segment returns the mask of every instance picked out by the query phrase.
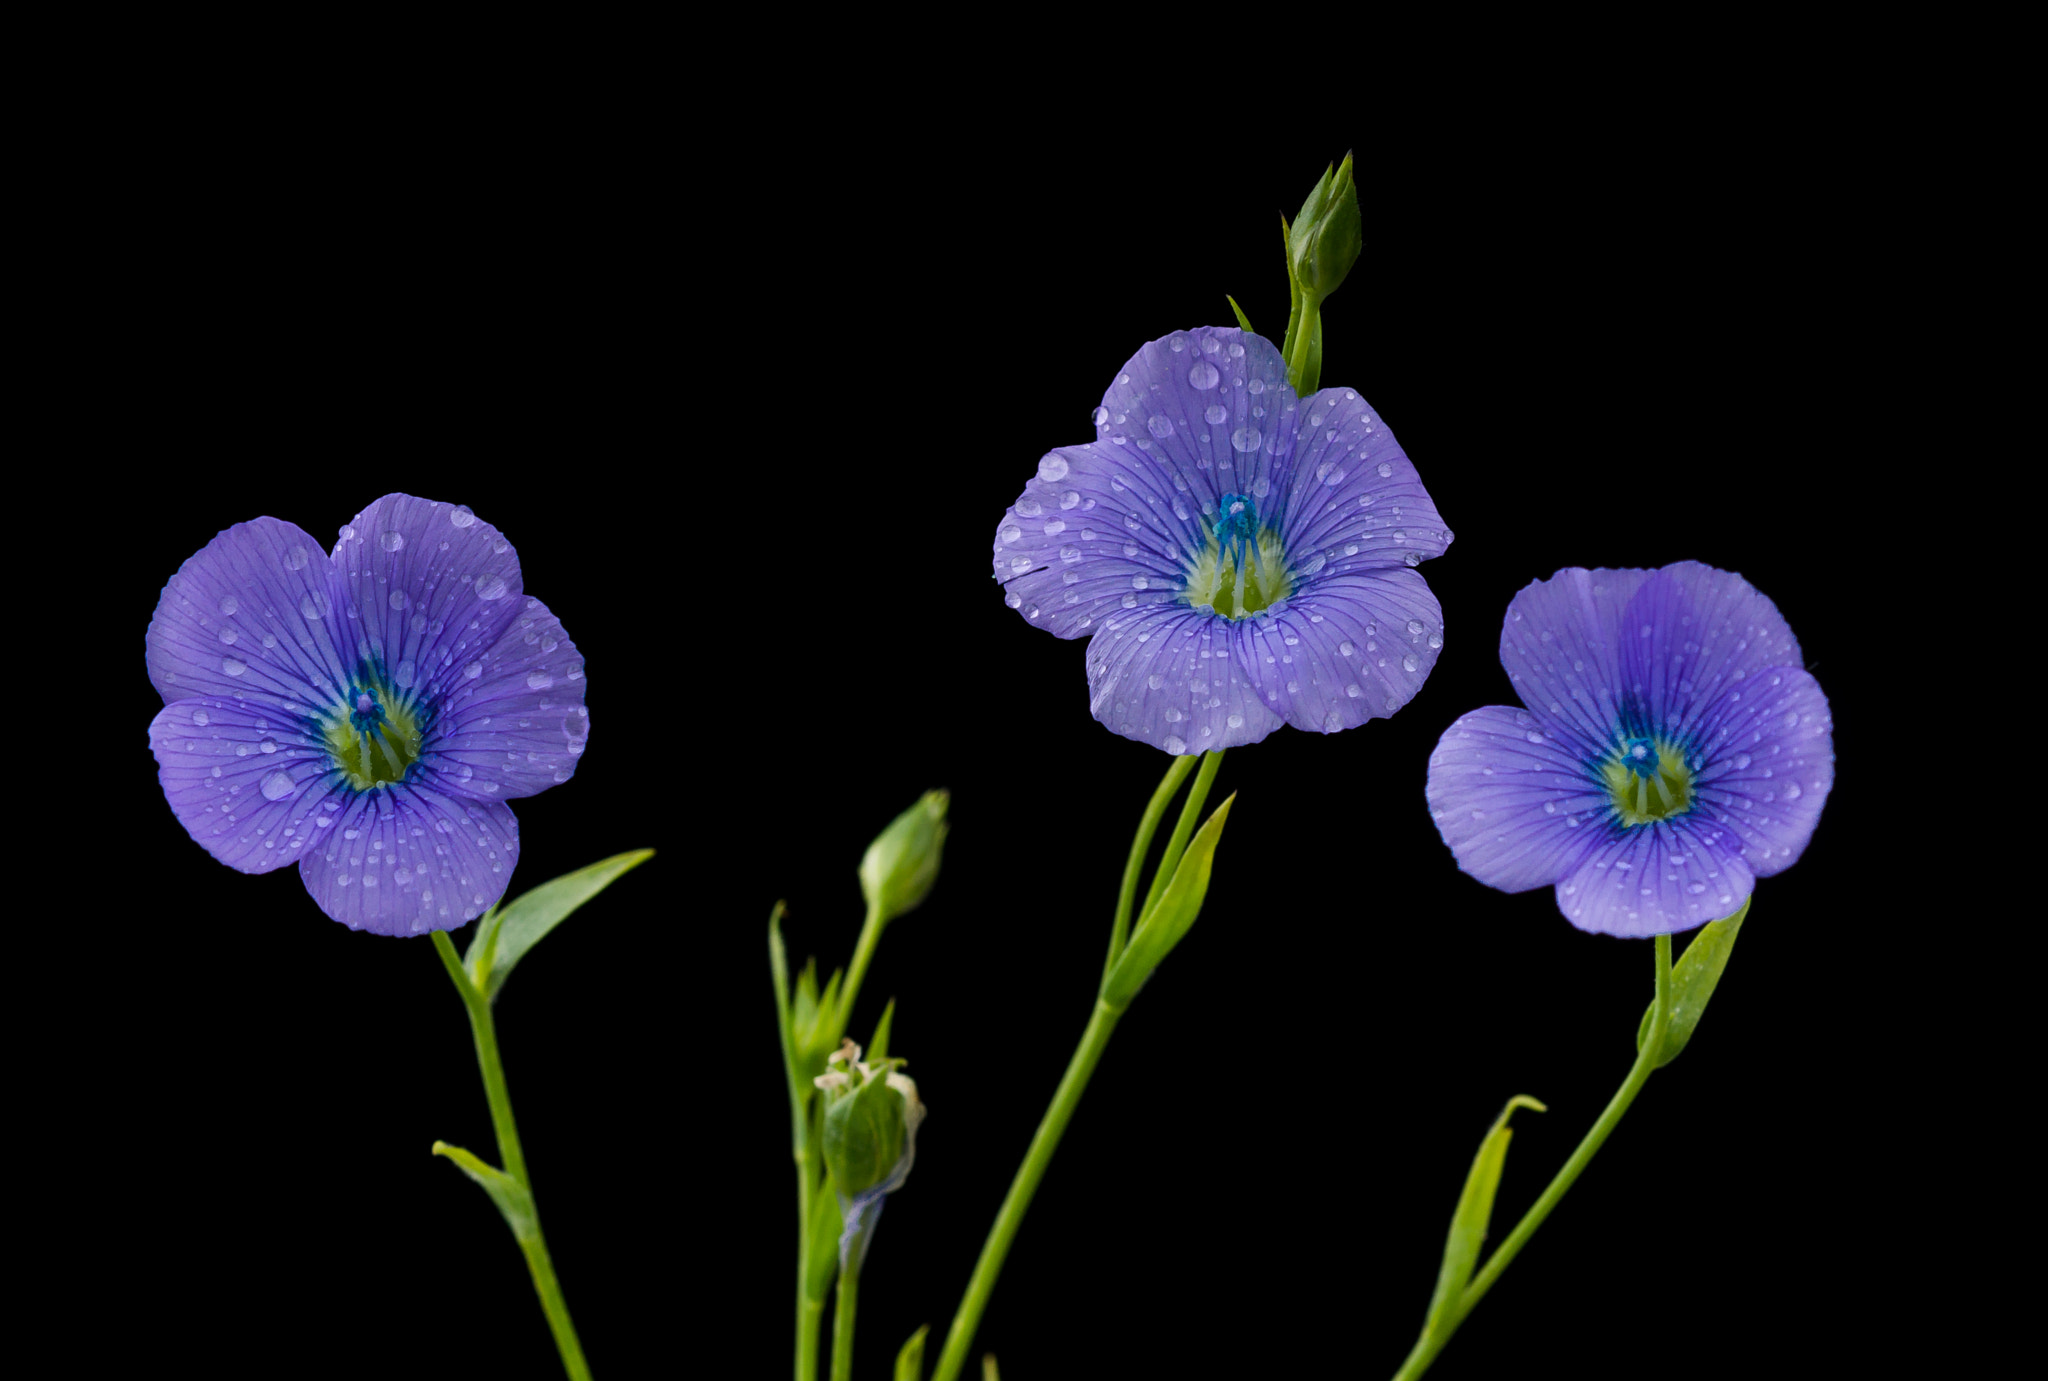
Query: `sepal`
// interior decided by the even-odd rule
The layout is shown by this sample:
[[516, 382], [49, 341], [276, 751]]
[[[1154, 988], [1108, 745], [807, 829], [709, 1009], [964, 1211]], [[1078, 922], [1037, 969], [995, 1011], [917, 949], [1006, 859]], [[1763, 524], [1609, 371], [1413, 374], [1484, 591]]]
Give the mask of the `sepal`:
[[[1667, 1020], [1661, 1051], [1654, 1067], [1658, 1069], [1671, 1062], [1685, 1048], [1719, 982], [1753, 898], [1753, 893], [1734, 914], [1703, 926], [1673, 966], [1671, 982], [1671, 1012]], [[1654, 1000], [1640, 1023], [1635, 1043], [1639, 1052], [1647, 1038], [1655, 1007]]]

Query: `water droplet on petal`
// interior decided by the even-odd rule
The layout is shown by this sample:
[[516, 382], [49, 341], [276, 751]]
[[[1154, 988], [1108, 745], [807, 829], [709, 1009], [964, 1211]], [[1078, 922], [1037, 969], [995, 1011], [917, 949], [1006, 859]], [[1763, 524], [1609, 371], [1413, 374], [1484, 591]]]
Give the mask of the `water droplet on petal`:
[[395, 553], [405, 545], [405, 536], [397, 531], [387, 531], [380, 536], [380, 544], [384, 551]]
[[1214, 365], [1205, 360], [1198, 360], [1188, 372], [1188, 381], [1193, 388], [1206, 391], [1217, 386], [1221, 375]]
[[219, 611], [223, 616], [231, 616], [237, 612], [238, 602], [234, 596], [230, 595], [221, 598], [218, 605]]
[[1162, 740], [1162, 745], [1166, 751], [1175, 756], [1185, 755], [1187, 751], [1187, 743], [1181, 738], [1174, 735], [1168, 735]]
[[1147, 421], [1147, 427], [1153, 436], [1160, 439], [1170, 439], [1174, 431], [1173, 423], [1162, 415], [1151, 415]]
[[1204, 415], [1207, 422], [1212, 425], [1220, 425], [1228, 419], [1228, 410], [1220, 404], [1210, 404], [1206, 410]]
[[464, 678], [474, 680], [481, 676], [483, 668], [481, 661], [473, 661], [464, 668]]
[[1038, 476], [1047, 483], [1056, 482], [1066, 477], [1070, 468], [1068, 462], [1058, 455], [1046, 455], [1038, 464]]
[[291, 794], [294, 789], [292, 779], [284, 772], [280, 770], [266, 775], [260, 782], [260, 792], [266, 800], [277, 801]]
[[1389, 462], [1381, 462], [1377, 467], [1377, 474], [1383, 478], [1392, 476], [1393, 468]]
[[195, 725], [204, 726], [210, 723], [210, 715], [205, 709], [199, 709], [192, 712], [191, 719]]
[[492, 601], [503, 597], [507, 590], [506, 582], [495, 573], [480, 576], [475, 583], [475, 590], [478, 597], [486, 601]]
[[552, 675], [546, 671], [538, 669], [529, 673], [527, 683], [530, 689], [541, 690], [550, 688], [554, 682]]
[[1247, 453], [1256, 449], [1263, 440], [1262, 432], [1256, 427], [1238, 428], [1232, 434], [1230, 440], [1233, 448], [1240, 453]]
[[450, 522], [459, 529], [466, 529], [472, 526], [477, 520], [469, 505], [458, 505], [450, 512]]
[[325, 596], [316, 591], [309, 591], [301, 598], [300, 607], [302, 615], [309, 620], [315, 620], [323, 617], [328, 610], [328, 603]]
[[409, 659], [400, 662], [393, 672], [393, 678], [398, 686], [408, 688], [412, 686], [416, 678], [416, 663]]
[[239, 677], [247, 671], [247, 664], [234, 658], [225, 658], [222, 663], [222, 672], [231, 677]]

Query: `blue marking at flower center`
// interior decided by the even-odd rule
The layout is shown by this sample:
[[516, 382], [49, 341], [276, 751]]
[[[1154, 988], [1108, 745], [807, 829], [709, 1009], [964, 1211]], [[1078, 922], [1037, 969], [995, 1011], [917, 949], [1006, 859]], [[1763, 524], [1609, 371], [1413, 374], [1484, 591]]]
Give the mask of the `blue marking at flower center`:
[[1638, 737], [1629, 740], [1623, 747], [1620, 757], [1621, 765], [1639, 777], [1650, 778], [1659, 771], [1660, 755], [1655, 741], [1648, 737]]
[[361, 734], [375, 731], [384, 724], [386, 717], [383, 709], [374, 695], [361, 687], [352, 687], [351, 697], [353, 704], [349, 718], [353, 727]]
[[1229, 492], [1221, 497], [1216, 534], [1222, 559], [1233, 563], [1241, 573], [1249, 562], [1256, 561], [1258, 553], [1258, 521], [1255, 501], [1250, 495]]

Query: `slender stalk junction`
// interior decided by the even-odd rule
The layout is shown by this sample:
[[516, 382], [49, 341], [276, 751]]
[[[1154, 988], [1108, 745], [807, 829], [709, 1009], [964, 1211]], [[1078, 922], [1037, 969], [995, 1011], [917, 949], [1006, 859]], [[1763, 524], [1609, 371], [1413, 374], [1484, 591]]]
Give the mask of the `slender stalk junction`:
[[435, 931], [432, 939], [468, 1014], [503, 1170], [494, 1169], [466, 1151], [437, 1142], [434, 1151], [453, 1160], [484, 1187], [501, 1209], [526, 1259], [538, 1295], [568, 1376], [574, 1381], [590, 1381], [591, 1374], [572, 1323], [539, 1222], [498, 1049], [490, 1000], [471, 980], [445, 931]]
[[1672, 965], [1670, 936], [1655, 937], [1655, 997], [1650, 1022], [1635, 1063], [1603, 1113], [1544, 1192], [1470, 1282], [1456, 1304], [1421, 1335], [1393, 1381], [1413, 1381], [1422, 1376], [1462, 1322], [1528, 1242], [1603, 1145], [1659, 1063], [1672, 1010]]
[[[1056, 1149], [1123, 1012], [1099, 997], [1067, 1068], [998, 1213], [952, 1323], [931, 1381], [957, 1381], [1013, 1240]], [[1193, 764], [1192, 757], [1176, 757], [1143, 814], [1129, 856], [1113, 922], [1110, 949], [1104, 972], [1105, 985], [1130, 939], [1136, 882], [1163, 813]], [[1205, 754], [1194, 784], [1159, 863], [1138, 918], [1140, 926], [1156, 904], [1181, 860], [1223, 756], [1220, 750]]]

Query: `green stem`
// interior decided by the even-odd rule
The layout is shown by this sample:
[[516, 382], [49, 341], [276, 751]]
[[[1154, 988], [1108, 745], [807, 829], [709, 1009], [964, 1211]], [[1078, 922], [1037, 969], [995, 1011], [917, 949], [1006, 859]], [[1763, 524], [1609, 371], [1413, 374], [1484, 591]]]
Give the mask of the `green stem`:
[[858, 1305], [859, 1263], [857, 1259], [848, 1263], [839, 1278], [835, 1311], [831, 1374], [831, 1381], [851, 1381], [855, 1317]]
[[1288, 369], [1290, 384], [1299, 396], [1305, 397], [1304, 385], [1311, 352], [1311, 344], [1319, 319], [1320, 299], [1312, 297], [1306, 290], [1300, 292], [1299, 312], [1289, 350], [1284, 359]]
[[1464, 1319], [1489, 1290], [1560, 1201], [1608, 1138], [1656, 1067], [1671, 1013], [1671, 940], [1667, 934], [1655, 938], [1655, 996], [1651, 1024], [1628, 1076], [1569, 1160], [1464, 1291], [1456, 1309], [1432, 1332], [1424, 1332], [1397, 1374], [1394, 1381], [1412, 1381], [1422, 1375]]
[[1113, 924], [1112, 935], [1104, 970], [1104, 981], [1114, 968], [1128, 940], [1133, 902], [1143, 863], [1148, 852], [1158, 824], [1173, 796], [1194, 766], [1194, 757], [1182, 756], [1174, 759], [1142, 816], [1126, 865]]
[[838, 1000], [827, 1048], [836, 1047], [848, 1024], [856, 998], [865, 976], [883, 928], [880, 911], [871, 906], [867, 912], [850, 969]]
[[824, 1302], [807, 1299], [800, 1287], [798, 1306], [798, 1340], [796, 1356], [796, 1381], [813, 1381], [817, 1374], [818, 1360], [818, 1346]]
[[[432, 936], [437, 950], [467, 1009], [503, 1169], [532, 1198], [532, 1188], [518, 1137], [497, 1043], [490, 1000], [470, 979], [445, 931], [435, 931]], [[530, 1229], [514, 1233], [525, 1258], [567, 1374], [574, 1381], [590, 1381], [590, 1374], [545, 1243], [536, 1208], [529, 1217]]]
[[965, 1362], [978, 1325], [1014, 1237], [1046, 1169], [1121, 1015], [1098, 1000], [1084, 1033], [997, 1216], [950, 1329], [932, 1381], [955, 1381]]
[[1197, 823], [1198, 818], [1223, 757], [1224, 750], [1213, 750], [1203, 755], [1200, 771], [1186, 801], [1151, 882], [1144, 904], [1137, 914], [1138, 923], [1142, 925], [1169, 883]]

